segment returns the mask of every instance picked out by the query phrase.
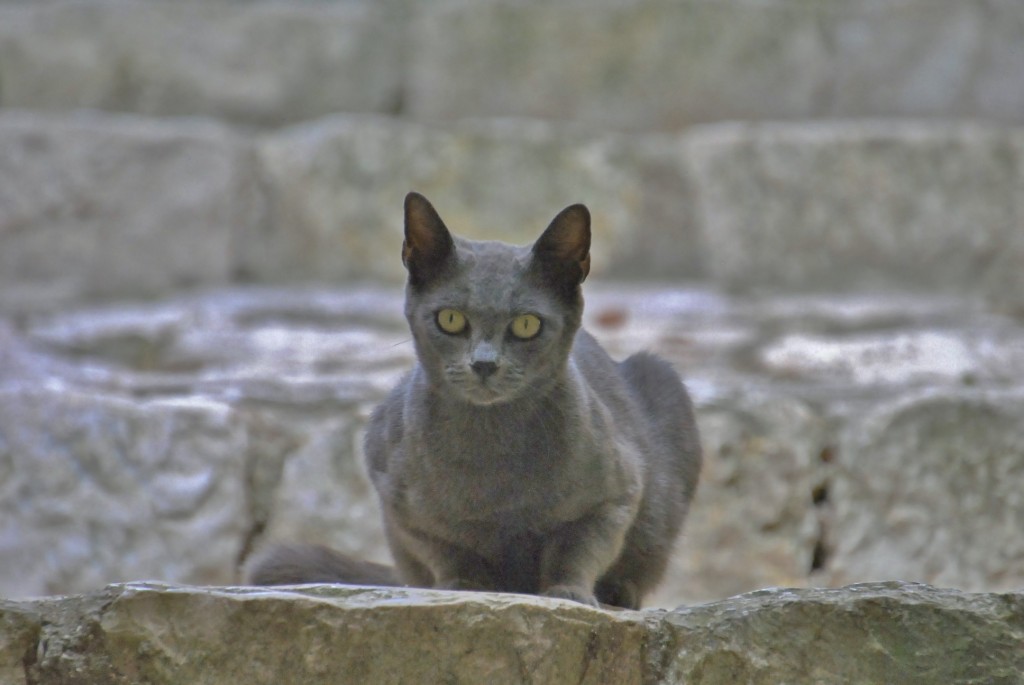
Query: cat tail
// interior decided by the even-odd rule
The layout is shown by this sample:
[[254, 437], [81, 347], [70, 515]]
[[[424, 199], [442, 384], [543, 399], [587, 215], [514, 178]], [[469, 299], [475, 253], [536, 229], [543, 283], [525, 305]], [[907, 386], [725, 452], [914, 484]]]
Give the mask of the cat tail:
[[[635, 396], [640, 400], [645, 411], [651, 416], [665, 415], [666, 405], [691, 412], [689, 399], [681, 379], [669, 362], [654, 354], [647, 352], [638, 352], [619, 363], [620, 372]], [[672, 415], [671, 420], [677, 420]]]
[[245, 565], [244, 574], [245, 584], [266, 586], [317, 583], [338, 583], [356, 585], [387, 586], [402, 586], [395, 569], [386, 565], [354, 559], [332, 549], [319, 545], [296, 543], [272, 544], [257, 553]]
[[695, 488], [702, 461], [702, 452], [692, 402], [681, 379], [670, 363], [654, 354], [640, 352], [629, 357], [620, 364], [620, 371], [637, 399], [660, 443], [670, 446], [676, 456], [673, 462], [678, 468], [686, 486], [687, 497], [691, 496]]

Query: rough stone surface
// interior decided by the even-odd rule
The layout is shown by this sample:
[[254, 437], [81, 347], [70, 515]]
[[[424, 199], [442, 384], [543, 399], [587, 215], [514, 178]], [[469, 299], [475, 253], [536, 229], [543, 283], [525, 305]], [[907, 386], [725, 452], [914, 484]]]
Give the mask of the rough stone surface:
[[184, 287], [226, 283], [232, 276], [232, 242], [241, 228], [259, 219], [251, 150], [227, 130], [211, 122], [177, 122], [174, 126], [129, 116], [56, 116], [19, 112], [0, 112], [0, 303], [31, 310], [36, 302], [117, 295], [153, 295]]
[[288, 130], [264, 140], [259, 148], [269, 193], [270, 220], [248, 232], [239, 246], [242, 272], [257, 280], [368, 279], [401, 282], [405, 275], [396, 248], [402, 241], [402, 197], [413, 188], [431, 199], [450, 228], [463, 236], [525, 244], [535, 240], [559, 210], [573, 202], [585, 201], [594, 215], [594, 274], [632, 272], [656, 275], [697, 276], [702, 270], [680, 156], [674, 139], [651, 138], [640, 140], [591, 136], [534, 122], [468, 122], [452, 128], [434, 128], [386, 118], [335, 117]]
[[649, 602], [653, 606], [671, 606], [681, 598], [700, 599], [726, 596], [765, 586], [805, 586], [815, 565], [815, 552], [823, 531], [814, 500], [827, 478], [820, 458], [825, 442], [824, 420], [814, 409], [799, 401], [775, 394], [751, 392], [743, 396], [722, 398], [701, 407], [698, 416], [705, 456], [701, 480], [679, 547], [668, 572], [668, 580]]
[[[234, 582], [237, 562], [269, 538], [325, 543], [364, 558], [388, 561], [376, 500], [362, 472], [361, 440], [367, 414], [414, 360], [398, 289], [261, 289], [219, 291], [143, 305], [114, 305], [0, 320], [0, 485], [5, 552], [0, 558], [0, 595], [78, 591], [120, 579], [156, 578], [176, 582]], [[987, 310], [974, 300], [918, 295], [731, 298], [712, 291], [588, 282], [586, 324], [617, 359], [645, 347], [664, 355], [684, 374], [696, 401], [707, 456], [701, 486], [669, 573], [651, 606], [704, 601], [771, 585], [833, 584], [894, 577], [985, 590], [1022, 586], [1017, 483], [1024, 409], [1018, 400], [1024, 375], [1024, 323]], [[975, 519], [986, 535], [971, 535]]]
[[890, 123], [861, 123], [802, 125], [724, 125], [706, 129], [687, 141], [702, 230], [713, 277], [728, 287], [749, 290], [772, 288], [811, 291], [903, 287], [989, 293], [993, 298], [1020, 303], [1024, 298], [1024, 192], [1024, 131], [967, 125], [906, 126]]
[[34, 659], [39, 641], [42, 625], [41, 616], [29, 607], [10, 601], [0, 599], [0, 681], [6, 685], [26, 682], [27, 676], [25, 671], [26, 665]]
[[9, 658], [10, 684], [43, 682], [252, 683], [476, 682], [501, 683], [702, 683], [707, 685], [764, 684], [786, 682], [923, 683], [1013, 683], [1024, 667], [1024, 597], [1019, 594], [968, 594], [918, 585], [891, 583], [853, 586], [836, 590], [769, 590], [675, 611], [611, 612], [561, 601], [511, 595], [311, 586], [293, 589], [202, 588], [148, 584], [118, 585], [88, 596], [0, 604], [0, 640], [25, 656], [20, 671]]
[[883, 583], [856, 585], [836, 590], [767, 590], [701, 606], [680, 609], [664, 616], [670, 638], [664, 649], [668, 662], [653, 682], [771, 685], [777, 683], [905, 683], [909, 685], [1008, 683], [1017, 682], [1024, 667], [1024, 653], [1019, 649], [1024, 632], [1024, 602], [1021, 594], [967, 594], [920, 585]]
[[44, 388], [0, 390], [0, 567], [4, 595], [19, 596], [81, 591], [115, 580], [165, 576], [200, 582], [230, 582], [250, 524], [245, 478], [247, 456], [263, 436], [227, 406], [200, 398], [159, 399], [142, 402], [72, 390], [55, 382]]
[[247, 124], [276, 125], [320, 116], [337, 111], [392, 111], [399, 106], [403, 75], [402, 23], [387, 3], [357, 2], [303, 3], [269, 2], [136, 2], [121, 0], [90, 0], [0, 6], [0, 106], [53, 110], [85, 107], [161, 116], [206, 115]]
[[831, 583], [888, 578], [911, 578], [939, 585], [1004, 590], [1024, 587], [1024, 494], [1019, 486], [1024, 480], [1024, 394], [1017, 391], [979, 391], [958, 392], [927, 390], [881, 405], [846, 426], [838, 444], [832, 499], [835, 509], [831, 536], [835, 546]]

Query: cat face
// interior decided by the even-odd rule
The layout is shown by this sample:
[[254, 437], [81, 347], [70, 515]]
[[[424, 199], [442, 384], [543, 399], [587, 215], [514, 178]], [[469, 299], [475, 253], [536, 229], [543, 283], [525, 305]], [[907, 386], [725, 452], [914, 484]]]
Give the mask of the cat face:
[[517, 247], [495, 242], [476, 242], [452, 237], [427, 200], [412, 193], [406, 200], [406, 239], [402, 255], [410, 274], [405, 310], [416, 345], [417, 354], [430, 382], [437, 391], [470, 404], [488, 406], [528, 398], [556, 379], [566, 363], [583, 310], [579, 287], [589, 265], [589, 215], [581, 205], [565, 209], [532, 247]]

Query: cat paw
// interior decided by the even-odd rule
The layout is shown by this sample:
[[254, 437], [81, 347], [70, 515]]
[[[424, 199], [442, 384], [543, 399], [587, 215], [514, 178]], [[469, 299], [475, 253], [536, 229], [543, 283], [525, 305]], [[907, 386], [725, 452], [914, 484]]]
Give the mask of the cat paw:
[[622, 582], [601, 582], [597, 584], [596, 594], [602, 604], [628, 609], [639, 609], [641, 600], [640, 593], [635, 583], [628, 581]]
[[546, 589], [542, 594], [543, 596], [555, 598], [567, 599], [595, 607], [599, 606], [596, 597], [582, 586], [564, 585], [556, 585]]
[[455, 591], [479, 591], [485, 589], [486, 585], [482, 583], [465, 578], [454, 578], [440, 583], [435, 586], [435, 589]]

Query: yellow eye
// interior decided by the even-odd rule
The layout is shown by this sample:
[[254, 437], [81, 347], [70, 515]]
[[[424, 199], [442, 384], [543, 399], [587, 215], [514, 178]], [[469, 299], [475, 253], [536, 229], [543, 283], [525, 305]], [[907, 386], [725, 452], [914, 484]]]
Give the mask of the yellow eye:
[[441, 309], [437, 315], [437, 323], [441, 330], [449, 334], [457, 334], [462, 332], [466, 326], [466, 318], [461, 312], [451, 309]]
[[517, 338], [525, 340], [533, 338], [540, 332], [541, 326], [541, 321], [536, 315], [530, 314], [522, 314], [514, 319], [511, 325], [511, 331]]

